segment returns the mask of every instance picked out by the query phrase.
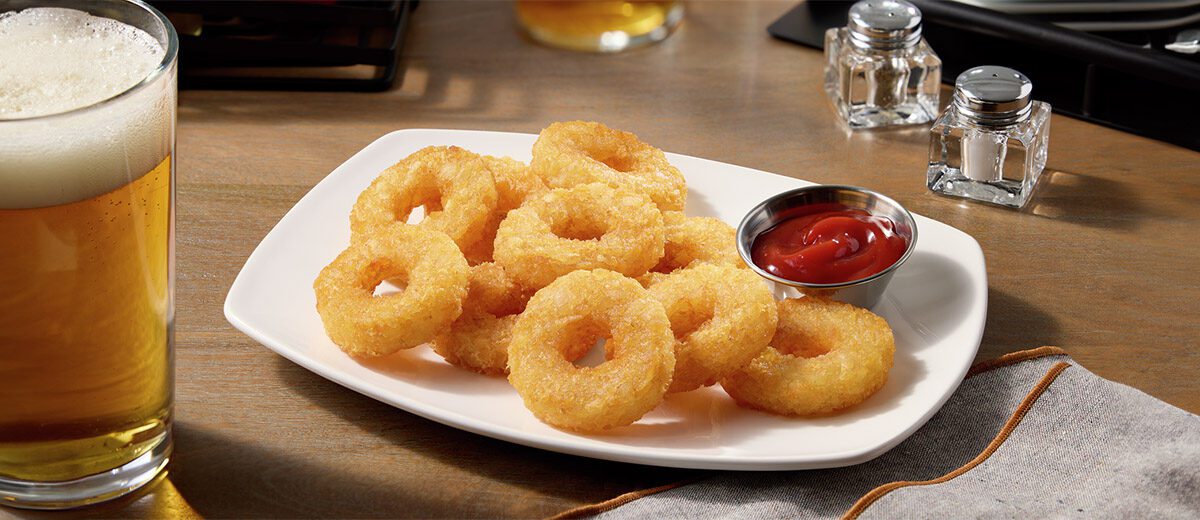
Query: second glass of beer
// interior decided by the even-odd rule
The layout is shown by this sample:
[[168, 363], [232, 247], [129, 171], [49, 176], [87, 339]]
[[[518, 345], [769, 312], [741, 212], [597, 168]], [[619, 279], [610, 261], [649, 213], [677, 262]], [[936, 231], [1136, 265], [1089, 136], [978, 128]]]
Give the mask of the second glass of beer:
[[554, 47], [586, 52], [619, 52], [637, 48], [664, 40], [680, 25], [684, 14], [684, 4], [679, 0], [516, 0], [515, 9], [518, 23], [527, 35], [536, 41]]
[[119, 497], [155, 479], [170, 456], [173, 390], [174, 179], [177, 36], [164, 15], [138, 0], [0, 0], [0, 195], [0, 505], [47, 509], [72, 507]]

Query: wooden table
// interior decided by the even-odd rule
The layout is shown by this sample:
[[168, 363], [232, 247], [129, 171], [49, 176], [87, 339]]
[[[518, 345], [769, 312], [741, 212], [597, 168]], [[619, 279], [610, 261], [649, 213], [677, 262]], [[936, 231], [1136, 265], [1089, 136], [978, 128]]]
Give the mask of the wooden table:
[[630, 131], [666, 150], [812, 180], [865, 186], [891, 195], [913, 211], [973, 234], [985, 252], [989, 274], [989, 314], [979, 359], [1048, 344], [1063, 346], [1082, 366], [1190, 411], [1200, 413], [1200, 307], [1194, 302], [1200, 285], [1200, 153], [1055, 115], [1046, 184], [1031, 211], [1020, 212], [933, 196], [923, 187], [928, 133], [921, 129], [851, 134], [838, 128], [821, 89], [821, 53], [773, 40], [764, 29], [792, 4], [691, 2], [684, 27], [663, 44], [616, 56], [583, 55], [538, 47], [517, 36], [509, 3], [426, 2], [416, 11], [403, 60], [404, 77], [391, 92], [376, 94], [186, 91], [181, 94], [178, 132], [177, 451], [167, 480], [130, 498], [84, 512], [87, 516], [350, 517], [533, 517], [696, 475], [694, 471], [650, 468], [558, 455], [469, 434], [407, 414], [338, 386], [268, 351], [230, 326], [221, 314], [224, 296], [249, 253], [285, 212], [327, 173], [378, 136], [402, 128], [484, 129], [535, 133], [551, 121], [588, 118]]

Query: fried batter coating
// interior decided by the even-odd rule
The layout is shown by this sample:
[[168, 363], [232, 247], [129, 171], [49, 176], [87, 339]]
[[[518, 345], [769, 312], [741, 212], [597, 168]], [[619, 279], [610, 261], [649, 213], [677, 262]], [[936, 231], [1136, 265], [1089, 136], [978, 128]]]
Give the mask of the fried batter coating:
[[811, 296], [784, 300], [778, 303], [778, 328], [770, 346], [748, 365], [721, 381], [722, 386], [739, 404], [777, 414], [805, 416], [830, 414], [862, 402], [885, 385], [893, 360], [895, 348], [892, 331], [884, 319], [864, 309], [843, 303]]
[[[509, 380], [534, 415], [543, 422], [559, 428], [584, 432], [594, 432], [633, 423], [660, 403], [671, 380], [675, 359], [670, 323], [661, 304], [635, 281], [611, 270], [574, 271], [534, 294], [514, 326], [509, 351]], [[607, 361], [595, 367], [577, 367], [571, 362], [590, 349], [595, 342], [606, 337]]]
[[647, 194], [662, 211], [681, 211], [684, 207], [687, 194], [686, 182], [681, 172], [669, 163], [661, 150], [645, 143], [632, 133], [613, 129], [596, 122], [574, 121], [554, 123], [543, 129], [533, 147], [531, 168], [553, 188], [569, 187], [583, 183], [602, 182], [614, 187], [620, 187]]
[[516, 285], [498, 264], [486, 263], [471, 267], [469, 287], [462, 313], [446, 332], [439, 335], [432, 343], [433, 349], [451, 364], [489, 375], [507, 374], [507, 355], [512, 328], [533, 292]]
[[716, 218], [708, 217], [687, 217], [682, 212], [668, 211], [663, 213], [665, 234], [664, 255], [654, 267], [645, 275], [638, 279], [645, 286], [649, 286], [673, 271], [702, 263], [707, 263], [732, 266], [740, 268], [748, 268], [742, 260], [736, 249], [736, 233], [733, 227]]
[[646, 196], [600, 183], [579, 185], [565, 189], [555, 189], [510, 212], [500, 226], [495, 243], [495, 259], [522, 287], [543, 288], [562, 275], [581, 269], [609, 269], [631, 277], [641, 276], [663, 256], [664, 233], [661, 214]]
[[494, 180], [483, 160], [476, 154], [454, 146], [444, 147], [428, 147], [415, 152], [386, 170], [360, 195], [351, 212], [352, 240], [357, 240], [396, 223], [405, 223], [414, 209], [424, 207], [425, 217], [418, 225], [446, 233], [462, 251], [479, 242], [498, 202], [498, 196]]
[[648, 289], [650, 294], [662, 303], [670, 321], [675, 338], [676, 367], [668, 393], [689, 391], [712, 384], [746, 365], [766, 348], [775, 333], [778, 319], [775, 300], [765, 282], [751, 271], [726, 265], [700, 264], [668, 275]]
[[497, 211], [506, 212], [521, 206], [528, 197], [545, 192], [549, 189], [541, 178], [532, 172], [528, 166], [521, 162], [508, 157], [483, 156], [484, 163], [492, 173], [499, 198], [497, 206]]
[[[353, 243], [321, 271], [314, 283], [317, 310], [332, 341], [348, 354], [363, 356], [382, 356], [428, 342], [445, 329], [459, 316], [468, 285], [468, 268], [466, 260], [452, 240], [443, 233], [425, 227], [402, 224], [380, 229]], [[407, 284], [401, 292], [376, 296], [374, 290], [383, 280], [398, 280]]]
[[484, 163], [493, 176], [498, 196], [497, 205], [490, 215], [480, 239], [463, 250], [472, 265], [493, 261], [494, 240], [500, 224], [506, 217], [508, 212], [519, 207], [529, 198], [542, 194], [549, 189], [541, 178], [533, 173], [526, 164], [507, 157], [482, 156]]

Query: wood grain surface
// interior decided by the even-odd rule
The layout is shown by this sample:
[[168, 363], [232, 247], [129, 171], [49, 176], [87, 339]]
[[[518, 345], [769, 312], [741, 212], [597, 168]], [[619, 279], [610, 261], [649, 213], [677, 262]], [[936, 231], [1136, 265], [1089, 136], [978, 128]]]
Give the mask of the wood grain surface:
[[1086, 368], [1193, 412], [1200, 412], [1200, 308], [1195, 302], [1200, 285], [1200, 153], [1056, 115], [1053, 119], [1047, 179], [1033, 208], [1021, 212], [937, 197], [923, 187], [928, 141], [926, 128], [852, 134], [838, 127], [821, 88], [821, 52], [772, 40], [764, 28], [793, 4], [691, 2], [683, 28], [661, 45], [613, 56], [578, 54], [539, 47], [517, 35], [509, 3], [424, 2], [416, 12], [402, 62], [403, 78], [386, 94], [182, 91], [178, 125], [177, 448], [167, 479], [117, 503], [57, 516], [1, 510], [24, 517], [538, 517], [626, 492], [695, 476], [698, 472], [620, 464], [549, 453], [465, 433], [407, 414], [338, 386], [270, 352], [227, 324], [221, 306], [233, 279], [256, 244], [307, 190], [355, 152], [384, 133], [403, 128], [480, 129], [535, 133], [554, 120], [591, 119], [634, 132], [662, 149], [820, 182], [862, 185], [889, 194], [910, 209], [974, 235], [985, 251], [989, 280], [989, 312], [979, 358], [1045, 345], [1060, 345]]

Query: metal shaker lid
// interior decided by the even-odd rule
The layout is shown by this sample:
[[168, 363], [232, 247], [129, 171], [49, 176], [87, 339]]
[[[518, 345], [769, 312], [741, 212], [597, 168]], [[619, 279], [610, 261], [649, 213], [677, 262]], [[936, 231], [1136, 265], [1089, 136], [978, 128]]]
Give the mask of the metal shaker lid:
[[983, 124], [1008, 124], [1025, 119], [1031, 110], [1031, 99], [1032, 83], [1028, 78], [1016, 70], [999, 66], [981, 66], [967, 70], [957, 77], [952, 100], [959, 111]]
[[919, 41], [921, 33], [921, 14], [918, 8], [905, 0], [863, 0], [854, 4], [849, 11], [848, 30], [852, 43], [879, 49], [895, 49], [914, 45]]

